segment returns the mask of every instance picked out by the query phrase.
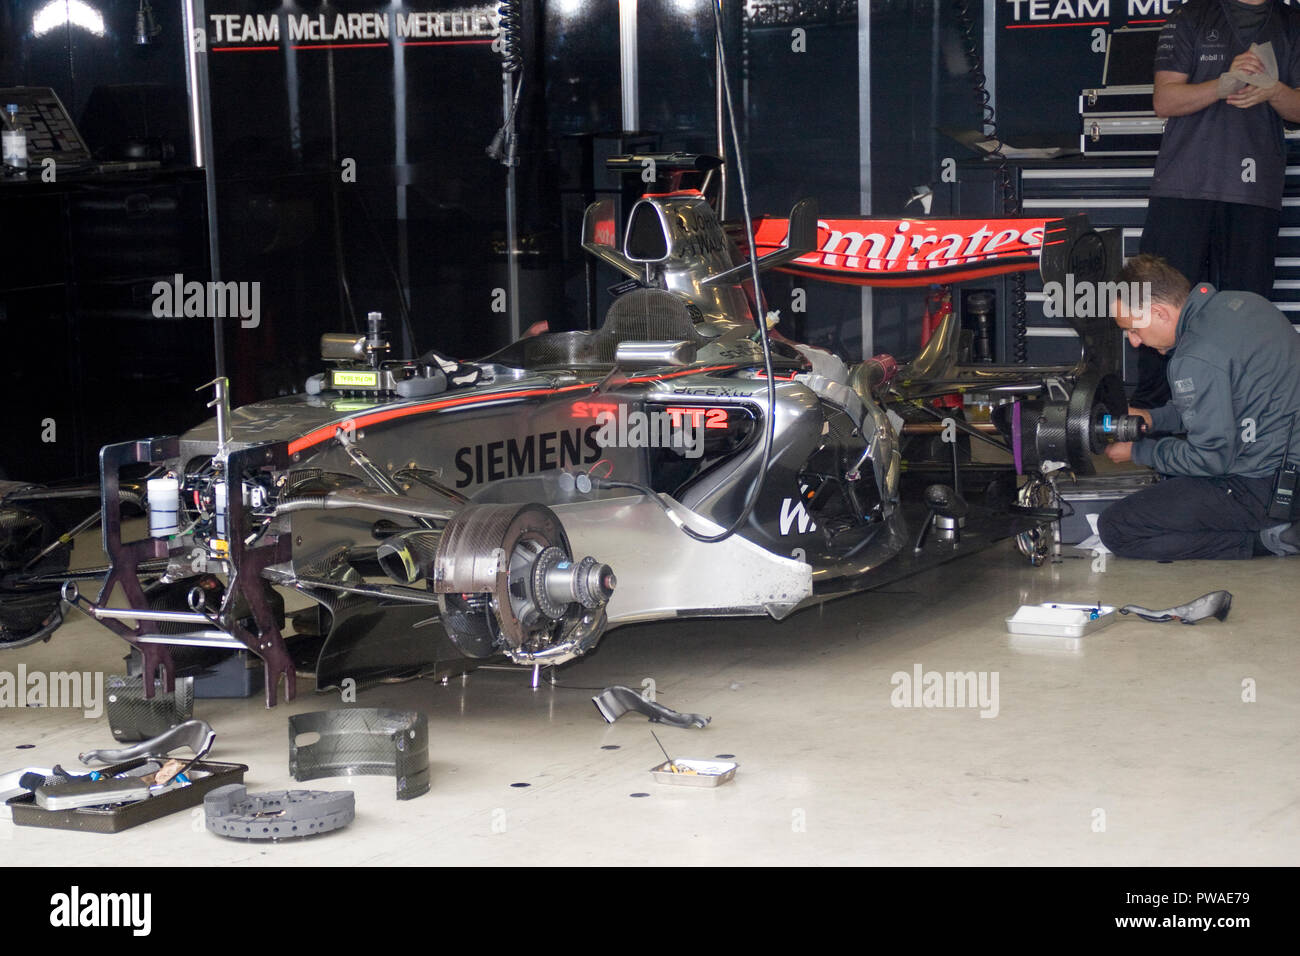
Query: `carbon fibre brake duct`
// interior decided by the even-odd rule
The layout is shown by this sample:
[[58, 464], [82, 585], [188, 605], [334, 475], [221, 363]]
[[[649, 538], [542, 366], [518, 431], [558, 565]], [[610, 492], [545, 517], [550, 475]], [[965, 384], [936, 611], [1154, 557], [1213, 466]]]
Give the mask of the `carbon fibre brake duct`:
[[607, 688], [600, 694], [591, 699], [607, 722], [612, 723], [628, 711], [636, 711], [648, 717], [650, 721], [683, 728], [694, 726], [703, 729], [710, 723], [710, 717], [697, 714], [677, 712], [653, 701], [648, 700], [630, 688], [619, 684]]
[[1221, 621], [1225, 620], [1231, 608], [1232, 594], [1225, 590], [1217, 590], [1201, 596], [1188, 603], [1161, 610], [1152, 610], [1132, 603], [1119, 608], [1121, 614], [1136, 614], [1145, 620], [1157, 622], [1179, 621], [1185, 624], [1194, 624], [1207, 618], [1214, 617]]
[[288, 722], [290, 747], [289, 770], [296, 781], [307, 781], [324, 777], [346, 775], [390, 775], [396, 778], [396, 796], [398, 800], [413, 799], [429, 791], [430, 785], [427, 718], [422, 712], [354, 707], [290, 715]]
[[178, 748], [187, 747], [196, 755], [191, 763], [200, 759], [208, 753], [215, 740], [215, 733], [210, 725], [202, 720], [194, 719], [178, 725], [157, 736], [127, 748], [93, 750], [79, 755], [79, 760], [86, 765], [100, 764], [111, 765], [142, 756], [165, 758]]

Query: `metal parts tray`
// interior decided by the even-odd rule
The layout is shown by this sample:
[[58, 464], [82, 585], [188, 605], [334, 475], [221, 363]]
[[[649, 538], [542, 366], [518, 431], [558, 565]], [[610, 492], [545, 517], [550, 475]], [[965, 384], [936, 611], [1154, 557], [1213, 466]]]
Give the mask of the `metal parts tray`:
[[739, 763], [731, 761], [715, 761], [680, 758], [670, 761], [677, 767], [694, 773], [673, 772], [669, 767], [671, 762], [665, 761], [650, 771], [658, 783], [670, 785], [709, 788], [716, 787], [734, 778]]
[[[15, 824], [22, 826], [75, 830], [98, 833], [116, 833], [160, 818], [180, 810], [200, 805], [205, 794], [216, 787], [241, 782], [248, 769], [247, 765], [200, 761], [186, 771], [192, 781], [189, 786], [167, 791], [155, 796], [109, 808], [85, 807], [71, 810], [51, 811], [36, 806], [34, 793], [11, 798], [8, 803]], [[148, 762], [148, 758], [141, 758], [105, 768], [99, 772], [109, 775], [125, 773]], [[199, 772], [206, 775], [195, 778]]]

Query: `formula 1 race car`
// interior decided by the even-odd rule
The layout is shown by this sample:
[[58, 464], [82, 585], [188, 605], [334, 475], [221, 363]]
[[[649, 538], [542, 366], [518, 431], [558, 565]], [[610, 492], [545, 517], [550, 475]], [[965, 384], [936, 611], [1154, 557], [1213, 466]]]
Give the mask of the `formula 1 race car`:
[[[1032, 529], [1048, 516], [1008, 466], [985, 495], [963, 494], [955, 449], [952, 482], [914, 481], [899, 457], [901, 436], [918, 424], [957, 429], [1010, 450], [1018, 471], [1032, 474], [1063, 466], [1084, 472], [1127, 408], [1113, 373], [1120, 338], [1105, 319], [1071, 320], [1084, 345], [1078, 364], [1051, 368], [957, 364], [958, 319], [949, 313], [911, 364], [880, 355], [850, 366], [829, 352], [766, 336], [750, 299], [759, 269], [782, 268], [840, 281], [925, 284], [1036, 267], [1047, 277], [1104, 282], [1120, 265], [1115, 241], [1082, 220], [819, 220], [811, 202], [797, 204], [788, 218], [757, 222], [751, 257], [728, 233], [692, 176], [708, 178], [718, 159], [663, 153], [614, 161], [638, 170], [652, 158], [662, 180], [632, 207], [621, 230], [607, 201], [590, 206], [583, 225], [584, 248], [628, 277], [598, 329], [528, 336], [477, 362], [458, 362], [432, 351], [416, 359], [390, 359], [381, 317], [371, 313], [367, 334], [327, 334], [322, 339], [323, 370], [296, 395], [229, 409], [224, 380], [213, 382], [216, 418], [178, 437], [152, 438], [103, 447], [98, 494], [108, 568], [66, 574], [70, 537], [97, 517], [60, 529], [54, 510], [71, 492], [10, 485], [0, 500], [0, 643], [13, 647], [48, 638], [68, 601], [104, 624], [138, 650], [145, 673], [172, 687], [178, 653], [250, 651], [265, 663], [267, 704], [295, 696], [298, 669], [311, 669], [320, 688], [387, 677], [460, 673], [491, 657], [550, 667], [583, 655], [618, 624], [691, 616], [788, 615], [808, 603], [863, 589]], [[972, 393], [996, 406], [995, 425], [976, 428], [932, 398]], [[303, 595], [307, 609], [286, 622], [284, 593]], [[129, 541], [123, 523], [135, 508], [148, 525]], [[77, 580], [103, 578], [94, 600], [80, 593]]]

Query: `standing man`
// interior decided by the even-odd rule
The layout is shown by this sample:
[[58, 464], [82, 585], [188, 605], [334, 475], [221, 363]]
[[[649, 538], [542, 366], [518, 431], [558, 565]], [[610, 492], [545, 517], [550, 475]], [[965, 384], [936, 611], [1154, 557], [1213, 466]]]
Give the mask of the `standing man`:
[[[1155, 169], [1140, 251], [1161, 256], [1192, 281], [1270, 298], [1286, 163], [1282, 121], [1300, 122], [1300, 31], [1300, 10], [1276, 0], [1190, 0], [1172, 14], [1161, 31], [1155, 62], [1154, 110], [1167, 121]], [[1133, 404], [1148, 409], [1169, 401], [1165, 358], [1145, 346], [1139, 351], [1139, 384]], [[1270, 43], [1277, 70], [1271, 72], [1250, 45]]]
[[1103, 545], [1122, 557], [1163, 560], [1300, 554], [1300, 522], [1277, 522], [1267, 517], [1275, 480], [1289, 445], [1291, 461], [1300, 458], [1300, 338], [1284, 315], [1268, 301], [1250, 292], [1217, 291], [1205, 282], [1190, 286], [1185, 277], [1158, 256], [1138, 255], [1125, 266], [1120, 278], [1150, 292], [1144, 307], [1118, 303], [1114, 318], [1134, 346], [1146, 345], [1166, 354], [1177, 348], [1168, 366], [1174, 399], [1167, 405], [1143, 414], [1152, 437], [1109, 446], [1105, 452], [1115, 462], [1135, 461], [1170, 477], [1114, 503], [1102, 513], [1097, 526]]

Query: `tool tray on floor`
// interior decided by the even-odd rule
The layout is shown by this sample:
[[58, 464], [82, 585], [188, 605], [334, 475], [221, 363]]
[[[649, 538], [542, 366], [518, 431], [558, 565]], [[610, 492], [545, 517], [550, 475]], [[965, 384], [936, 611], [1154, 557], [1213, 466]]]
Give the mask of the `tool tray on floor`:
[[[106, 807], [83, 807], [65, 810], [47, 810], [36, 805], [34, 792], [10, 798], [8, 804], [15, 825], [103, 833], [116, 833], [163, 817], [180, 810], [201, 805], [206, 793], [224, 784], [241, 783], [249, 767], [239, 764], [198, 761], [185, 772], [192, 782], [187, 786], [165, 791], [147, 798]], [[142, 757], [103, 768], [99, 772], [106, 776], [116, 776], [142, 766], [155, 758]]]

